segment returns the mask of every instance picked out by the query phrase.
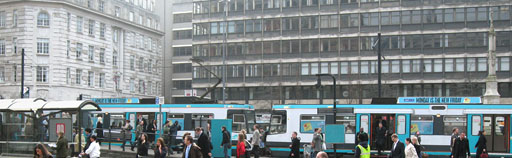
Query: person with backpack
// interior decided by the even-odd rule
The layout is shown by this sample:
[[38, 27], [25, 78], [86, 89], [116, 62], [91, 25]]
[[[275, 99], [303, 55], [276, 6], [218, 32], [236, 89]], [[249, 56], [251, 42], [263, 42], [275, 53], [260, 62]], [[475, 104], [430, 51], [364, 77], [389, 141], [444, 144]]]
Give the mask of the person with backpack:
[[223, 148], [224, 156], [225, 158], [229, 158], [230, 156], [229, 154], [228, 156], [228, 151], [231, 147], [231, 135], [225, 126], [223, 126], [221, 127], [222, 131], [222, 135], [223, 135], [222, 139], [222, 143], [221, 147]]

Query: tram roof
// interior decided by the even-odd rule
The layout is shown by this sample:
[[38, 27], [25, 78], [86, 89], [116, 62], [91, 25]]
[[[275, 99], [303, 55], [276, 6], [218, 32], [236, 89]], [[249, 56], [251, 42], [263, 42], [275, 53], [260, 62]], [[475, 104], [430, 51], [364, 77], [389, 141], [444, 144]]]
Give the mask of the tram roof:
[[[340, 108], [344, 108], [367, 109], [429, 109], [433, 106], [447, 106], [448, 109], [512, 109], [512, 104], [450, 104], [446, 105], [428, 104], [340, 104], [335, 107]], [[308, 109], [329, 108], [333, 108], [333, 104], [290, 104], [288, 105], [273, 105], [273, 109]]]
[[29, 98], [27, 99], [6, 99], [0, 100], [0, 111], [4, 111], [27, 112], [35, 112], [38, 110], [60, 110], [64, 111], [83, 110], [102, 110], [95, 102], [91, 101], [47, 101], [41, 98]]
[[[244, 104], [162, 104], [162, 108], [237, 108], [254, 109], [254, 105]], [[100, 104], [98, 105], [102, 108], [135, 108], [159, 108], [159, 104]]]

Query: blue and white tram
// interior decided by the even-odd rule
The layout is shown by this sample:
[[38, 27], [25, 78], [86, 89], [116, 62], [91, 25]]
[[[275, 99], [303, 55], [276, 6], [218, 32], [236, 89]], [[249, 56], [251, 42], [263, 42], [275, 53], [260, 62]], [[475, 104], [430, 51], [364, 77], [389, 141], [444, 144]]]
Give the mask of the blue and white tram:
[[[255, 122], [254, 107], [251, 105], [229, 104], [162, 104], [161, 109], [163, 120], [173, 122], [178, 121], [181, 127], [177, 139], [181, 141], [181, 136], [186, 132], [193, 133], [194, 128], [199, 127], [207, 128], [207, 124], [213, 119], [232, 119], [233, 140], [237, 140], [236, 139], [240, 130], [244, 129], [248, 131], [252, 131], [251, 127]], [[101, 104], [99, 105], [102, 109], [102, 112], [91, 113], [93, 120], [92, 126], [95, 127], [98, 116], [102, 116], [103, 120], [104, 128], [111, 127], [112, 137], [113, 141], [118, 141], [122, 139], [120, 134], [122, 125], [124, 124], [125, 120], [130, 120], [134, 132], [136, 128], [137, 117], [140, 115], [147, 121], [157, 120], [157, 125], [162, 125], [166, 122], [160, 120], [160, 105], [156, 104]], [[158, 127], [156, 139], [160, 136], [159, 132], [161, 127]], [[104, 135], [107, 136], [108, 130], [104, 130]], [[132, 141], [135, 140], [135, 134], [132, 134]]]
[[[345, 144], [337, 145], [337, 153], [352, 154], [355, 147], [355, 134], [361, 129], [370, 134], [370, 142], [372, 149], [376, 149], [374, 144], [375, 136], [373, 132], [378, 126], [378, 122], [382, 122], [384, 126], [388, 129], [388, 133], [397, 133], [401, 141], [404, 143], [406, 138], [419, 132], [421, 139], [421, 143], [425, 148], [425, 152], [430, 155], [443, 156], [449, 155], [449, 149], [451, 133], [453, 128], [458, 128], [461, 132], [465, 132], [470, 142], [471, 151], [474, 155], [477, 150], [473, 148], [478, 139], [478, 131], [482, 130], [486, 131], [487, 145], [488, 150], [491, 156], [506, 157], [512, 157], [512, 153], [511, 140], [512, 136], [510, 131], [511, 123], [510, 119], [512, 115], [512, 105], [483, 105], [469, 104], [437, 105], [401, 104], [379, 105], [350, 104], [346, 105], [337, 105], [337, 108], [353, 108], [353, 113], [338, 113], [336, 117], [336, 124], [345, 124]], [[271, 147], [273, 156], [285, 156], [289, 151], [288, 145], [290, 144], [292, 132], [296, 131], [301, 139], [301, 144], [309, 144], [312, 140], [313, 129], [318, 128], [324, 129], [325, 124], [332, 124], [333, 113], [321, 113], [318, 109], [329, 108], [333, 108], [332, 105], [274, 105], [272, 111], [270, 130], [270, 135], [267, 136], [267, 145]], [[391, 148], [392, 142], [388, 134], [387, 150]], [[327, 152], [333, 152], [332, 147], [328, 146]]]

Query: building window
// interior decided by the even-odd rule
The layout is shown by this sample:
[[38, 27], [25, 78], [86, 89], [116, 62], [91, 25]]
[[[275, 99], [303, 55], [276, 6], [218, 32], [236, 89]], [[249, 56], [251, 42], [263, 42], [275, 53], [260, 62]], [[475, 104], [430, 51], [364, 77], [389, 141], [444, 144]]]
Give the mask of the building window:
[[402, 72], [405, 73], [409, 73], [411, 72], [410, 61], [411, 60], [402, 60]]
[[499, 71], [509, 71], [510, 69], [510, 58], [508, 57], [502, 57], [500, 58], [499, 59]]
[[105, 88], [105, 73], [100, 73], [99, 80], [99, 87], [101, 88]]
[[118, 38], [119, 32], [118, 30], [114, 30], [113, 37], [113, 42], [117, 43], [118, 42]]
[[100, 63], [104, 64], [105, 62], [105, 48], [101, 48], [100, 51], [99, 57]]
[[132, 21], [133, 23], [134, 19], [134, 12], [129, 12], [129, 21]]
[[93, 8], [94, 4], [94, 0], [87, 0], [87, 4], [88, 8]]
[[71, 41], [69, 40], [67, 40], [66, 45], [66, 56], [69, 57], [70, 57], [71, 46], [69, 45], [71, 45]]
[[81, 43], [77, 43], [76, 46], [76, 58], [78, 59], [82, 58], [81, 57], [83, 46]]
[[37, 54], [49, 54], [49, 39], [47, 38], [38, 38], [37, 41]]
[[94, 61], [94, 46], [91, 46], [90, 44], [88, 51], [88, 55], [89, 61]]
[[487, 58], [477, 58], [478, 66], [478, 71], [487, 71]]
[[83, 17], [78, 16], [77, 19], [76, 25], [77, 23], [76, 29], [77, 33], [82, 33], [83, 29], [82, 30], [83, 26]]
[[173, 56], [191, 56], [192, 54], [192, 47], [174, 47], [173, 50]]
[[139, 58], [138, 67], [140, 71], [144, 71], [144, 58], [142, 57]]
[[67, 68], [66, 71], [66, 84], [70, 84], [71, 82], [71, 73], [70, 75], [71, 71], [70, 68]]
[[192, 14], [190, 13], [184, 13], [180, 14], [174, 14], [173, 17], [174, 15], [173, 22], [176, 23], [181, 23], [192, 22]]
[[413, 60], [412, 63], [412, 72], [417, 73], [419, 73], [421, 69], [421, 60]]
[[0, 39], [0, 55], [5, 55], [6, 53], [6, 49], [5, 40], [4, 39]]
[[467, 58], [467, 67], [468, 67], [467, 71], [473, 72], [476, 71], [476, 65], [477, 67], [476, 62], [476, 58]]
[[48, 66], [37, 66], [37, 70], [36, 81], [38, 82], [47, 83], [48, 81]]
[[5, 81], [5, 68], [4, 67], [0, 67], [0, 83], [4, 83]]
[[82, 84], [81, 83], [82, 77], [82, 70], [81, 69], [77, 69], [76, 72], [75, 76], [76, 78], [76, 82], [74, 82], [78, 85]]
[[434, 59], [433, 70], [433, 72], [442, 72], [443, 70], [443, 59]]
[[190, 80], [182, 80], [178, 81], [173, 81], [173, 87], [176, 89], [181, 89], [179, 90], [186, 89], [192, 89], [192, 81]]
[[130, 79], [129, 84], [130, 93], [131, 92], [135, 92], [135, 85], [134, 81], [135, 83], [134, 79]]
[[118, 55], [117, 51], [114, 50], [113, 52], [112, 59], [112, 65], [115, 67], [119, 66], [118, 65]]
[[138, 90], [140, 94], [145, 94], [145, 84], [143, 80], [139, 80], [139, 83]]
[[66, 19], [67, 26], [67, 30], [69, 31], [70, 30], [71, 22], [71, 13], [67, 13], [67, 21]]
[[100, 38], [105, 38], [106, 28], [106, 24], [104, 23], [100, 23]]
[[37, 21], [37, 26], [41, 26], [48, 27], [50, 24], [50, 17], [48, 13], [46, 12], [41, 12], [38, 14]]
[[[179, 31], [173, 31], [173, 39], [177, 40], [186, 39], [191, 39], [192, 37], [192, 30], [183, 30]], [[213, 26], [213, 23], [212, 24]], [[212, 33], [213, 35], [213, 32]]]
[[390, 61], [382, 61], [381, 64], [382, 69], [381, 67], [381, 73], [389, 73], [390, 65]]
[[458, 58], [460, 59], [455, 59], [455, 71], [458, 72], [464, 72], [465, 70], [465, 66], [464, 59], [462, 58]]
[[445, 72], [453, 72], [454, 70], [454, 59], [445, 59], [444, 62], [445, 62], [444, 65]]
[[2, 12], [4, 11], [0, 12], [0, 27], [5, 27], [6, 25], [6, 12]]
[[93, 71], [89, 71], [88, 73], [88, 77], [87, 84], [89, 87], [94, 87], [94, 72]]
[[13, 54], [17, 54], [17, 41], [18, 41], [17, 37], [13, 37], [12, 40], [12, 46]]
[[120, 17], [120, 7], [116, 6], [115, 9], [115, 15], [116, 17]]
[[120, 89], [119, 85], [120, 87], [120, 82], [119, 84], [120, 80], [120, 76], [114, 76], [114, 80], [113, 78], [114, 84], [114, 88], [115, 90], [119, 90]]
[[188, 63], [186, 64], [173, 64], [173, 72], [176, 73], [185, 73], [192, 72], [192, 64]]
[[105, 2], [102, 0], [98, 0], [98, 9], [100, 12], [104, 12], [105, 6]]
[[147, 70], [149, 73], [153, 72], [153, 60], [152, 59], [148, 59], [147, 66]]
[[13, 12], [13, 18], [12, 16], [13, 23], [13, 27], [16, 27], [18, 23], [18, 13], [16, 9], [14, 9]]
[[423, 62], [423, 72], [432, 72], [432, 59], [424, 59]]
[[136, 56], [132, 55], [130, 57], [130, 70], [135, 70], [135, 57]]
[[89, 20], [88, 30], [88, 34], [91, 36], [95, 36], [94, 35], [95, 21], [93, 20]]
[[142, 15], [139, 15], [139, 19], [138, 17], [139, 22], [137, 22], [141, 25], [143, 25], [143, 19], [144, 19]]

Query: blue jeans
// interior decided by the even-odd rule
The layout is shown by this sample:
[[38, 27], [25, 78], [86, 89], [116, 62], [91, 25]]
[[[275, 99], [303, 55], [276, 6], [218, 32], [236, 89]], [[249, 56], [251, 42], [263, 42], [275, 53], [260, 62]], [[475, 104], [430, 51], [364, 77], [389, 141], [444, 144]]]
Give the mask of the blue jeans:
[[318, 151], [313, 151], [311, 154], [311, 158], [316, 158], [316, 156], [318, 153]]
[[224, 144], [223, 145], [224, 157], [226, 158], [230, 158], [230, 156], [228, 152], [230, 150], [231, 146], [231, 144], [230, 143], [226, 143]]

